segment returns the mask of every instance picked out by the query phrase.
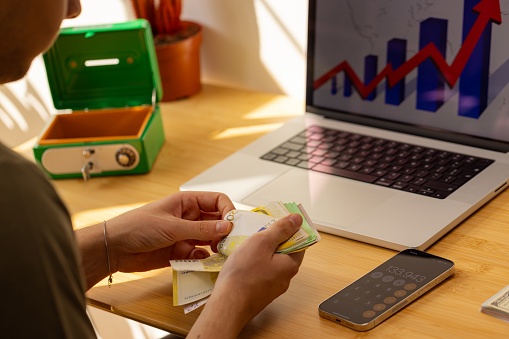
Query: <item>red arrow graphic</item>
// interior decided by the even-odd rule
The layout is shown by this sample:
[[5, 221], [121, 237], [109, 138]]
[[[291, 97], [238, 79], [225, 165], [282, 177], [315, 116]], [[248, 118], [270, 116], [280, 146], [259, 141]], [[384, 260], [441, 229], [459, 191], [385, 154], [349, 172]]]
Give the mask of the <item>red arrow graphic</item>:
[[433, 43], [427, 45], [411, 58], [394, 71], [390, 63], [367, 85], [362, 82], [346, 60], [342, 62], [330, 70], [314, 82], [314, 89], [316, 90], [338, 73], [344, 71], [363, 98], [367, 97], [383, 79], [387, 77], [390, 88], [401, 81], [404, 77], [428, 58], [432, 60], [447, 82], [452, 87], [455, 85], [483, 32], [486, 26], [491, 21], [501, 25], [501, 16], [499, 0], [482, 0], [472, 9], [479, 14], [479, 15], [454, 60], [450, 66], [446, 61], [437, 48]]

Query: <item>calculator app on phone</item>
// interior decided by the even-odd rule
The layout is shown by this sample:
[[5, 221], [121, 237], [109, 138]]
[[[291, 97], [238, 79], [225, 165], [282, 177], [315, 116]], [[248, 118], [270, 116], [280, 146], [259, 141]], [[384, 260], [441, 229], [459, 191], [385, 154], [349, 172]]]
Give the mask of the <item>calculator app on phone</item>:
[[323, 317], [359, 331], [369, 330], [381, 322], [454, 273], [454, 265], [452, 261], [413, 249], [408, 249], [399, 253], [384, 263], [346, 287], [323, 302], [319, 306], [319, 314]]

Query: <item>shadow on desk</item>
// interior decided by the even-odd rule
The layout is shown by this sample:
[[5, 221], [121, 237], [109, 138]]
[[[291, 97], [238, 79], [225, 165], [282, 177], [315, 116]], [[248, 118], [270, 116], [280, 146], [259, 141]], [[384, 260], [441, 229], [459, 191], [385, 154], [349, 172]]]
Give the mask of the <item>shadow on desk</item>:
[[[116, 273], [113, 278], [113, 284], [108, 288], [106, 279], [87, 292], [88, 303], [93, 306], [136, 321], [150, 325], [170, 333], [183, 334], [188, 332], [201, 312], [201, 308], [185, 315], [181, 306], [173, 306], [173, 295], [172, 272], [171, 267], [148, 272], [136, 273]], [[166, 324], [178, 324], [173, 326]]]

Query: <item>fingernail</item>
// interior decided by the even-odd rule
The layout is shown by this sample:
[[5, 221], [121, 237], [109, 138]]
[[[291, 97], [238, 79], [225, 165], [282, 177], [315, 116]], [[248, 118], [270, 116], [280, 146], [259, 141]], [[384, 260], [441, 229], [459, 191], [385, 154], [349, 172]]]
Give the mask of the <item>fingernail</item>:
[[230, 226], [230, 222], [225, 220], [221, 220], [223, 221], [218, 221], [216, 225], [216, 229], [218, 233], [224, 233], [228, 232]]
[[301, 223], [301, 222], [300, 218], [301, 219], [299, 215], [294, 213], [289, 216], [289, 220], [294, 224], [294, 226]]

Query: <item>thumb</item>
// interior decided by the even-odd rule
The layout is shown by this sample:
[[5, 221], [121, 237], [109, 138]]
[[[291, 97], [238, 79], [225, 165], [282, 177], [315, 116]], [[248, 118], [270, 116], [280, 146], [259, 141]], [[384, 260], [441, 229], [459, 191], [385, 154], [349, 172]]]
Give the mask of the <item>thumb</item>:
[[302, 216], [296, 213], [294, 213], [280, 219], [263, 232], [265, 237], [268, 237], [267, 242], [270, 242], [274, 249], [275, 250], [280, 244], [288, 239], [298, 231], [303, 221]]
[[208, 220], [192, 221], [181, 219], [177, 224], [175, 228], [171, 231], [174, 241], [189, 240], [194, 240], [209, 241], [226, 236], [231, 230], [232, 226], [231, 222], [224, 220]]

